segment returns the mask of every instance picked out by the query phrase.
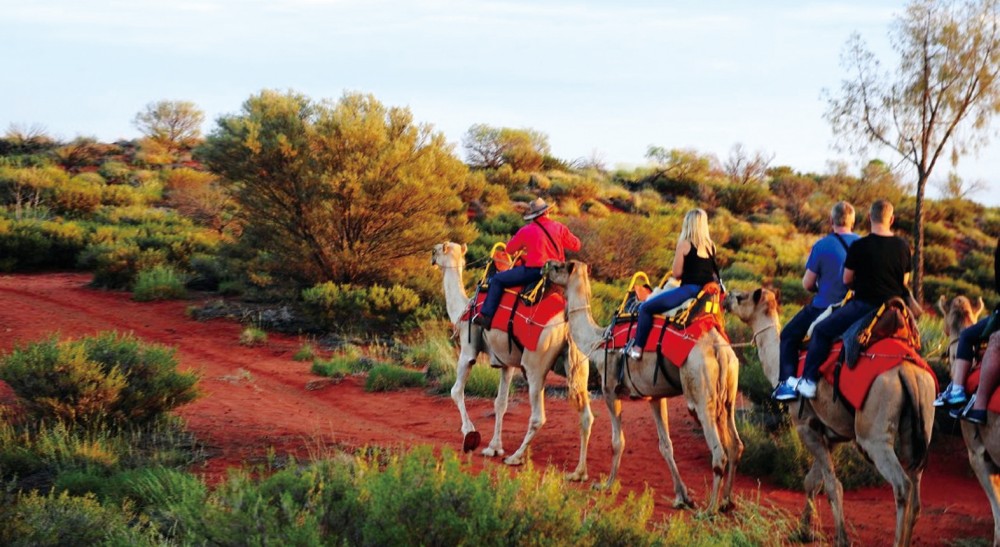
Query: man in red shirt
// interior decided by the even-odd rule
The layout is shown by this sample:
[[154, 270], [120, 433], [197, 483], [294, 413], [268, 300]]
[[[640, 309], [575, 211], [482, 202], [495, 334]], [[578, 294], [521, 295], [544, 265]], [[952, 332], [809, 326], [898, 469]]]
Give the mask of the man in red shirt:
[[506, 252], [512, 256], [518, 252], [523, 251], [517, 266], [495, 274], [490, 280], [487, 295], [479, 314], [472, 319], [474, 323], [489, 330], [494, 315], [498, 307], [505, 288], [535, 284], [541, 279], [542, 268], [548, 260], [556, 260], [565, 261], [565, 250], [578, 251], [581, 246], [580, 240], [564, 225], [549, 218], [548, 214], [550, 206], [541, 198], [537, 198], [530, 205], [523, 219], [530, 221], [515, 234], [506, 245]]

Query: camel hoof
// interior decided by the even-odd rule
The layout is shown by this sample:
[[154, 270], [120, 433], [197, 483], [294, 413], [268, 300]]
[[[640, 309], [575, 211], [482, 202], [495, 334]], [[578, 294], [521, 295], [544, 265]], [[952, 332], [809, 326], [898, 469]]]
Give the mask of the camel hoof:
[[735, 509], [736, 506], [734, 502], [730, 500], [726, 500], [725, 502], [721, 503], [718, 509], [719, 513], [725, 514]]
[[476, 449], [480, 445], [481, 439], [481, 434], [477, 431], [471, 431], [465, 434], [463, 445], [463, 452], [466, 453], [470, 452]]
[[523, 459], [520, 457], [511, 456], [502, 460], [506, 465], [511, 466], [519, 466], [523, 464]]
[[586, 481], [590, 478], [588, 476], [585, 472], [583, 473], [577, 472], [569, 473], [565, 476], [566, 480], [573, 482], [581, 482]]
[[695, 507], [694, 503], [690, 499], [682, 498], [676, 498], [672, 504], [672, 508], [677, 509], [694, 509]]
[[491, 446], [489, 446], [482, 451], [482, 455], [486, 457], [501, 457], [504, 455], [504, 451], [501, 449], [497, 449]]
[[800, 529], [788, 537], [790, 542], [799, 543], [812, 543], [816, 541], [816, 537], [814, 533], [810, 530]]

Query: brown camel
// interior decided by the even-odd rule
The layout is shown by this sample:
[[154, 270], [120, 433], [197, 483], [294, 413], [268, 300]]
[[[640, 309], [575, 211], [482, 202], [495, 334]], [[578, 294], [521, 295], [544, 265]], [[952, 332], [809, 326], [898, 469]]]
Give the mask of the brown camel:
[[[994, 531], [993, 546], [1000, 546], [1000, 416], [989, 410], [986, 425], [977, 425], [961, 419], [961, 429], [967, 448], [970, 463], [989, 500], [994, 520]], [[991, 335], [983, 361], [985, 363], [1000, 364], [1000, 332], [996, 332]]]
[[508, 344], [506, 333], [495, 328], [483, 334], [483, 328], [460, 319], [470, 303], [462, 281], [465, 262], [466, 245], [446, 242], [433, 246], [432, 262], [443, 271], [443, 282], [449, 318], [455, 326], [460, 345], [460, 351], [456, 369], [456, 380], [450, 394], [458, 406], [462, 421], [462, 432], [470, 451], [478, 444], [478, 435], [465, 407], [464, 391], [468, 375], [480, 352], [488, 353], [491, 366], [500, 368], [501, 376], [498, 392], [494, 405], [495, 415], [495, 427], [493, 437], [482, 453], [487, 457], [504, 456], [505, 452], [502, 445], [502, 424], [507, 408], [510, 386], [516, 370], [522, 370], [528, 382], [531, 416], [523, 442], [516, 452], [504, 459], [507, 465], [520, 465], [531, 440], [546, 421], [544, 405], [544, 379], [561, 352], [569, 351], [566, 369], [569, 392], [568, 399], [580, 415], [580, 449], [578, 466], [567, 478], [571, 480], [587, 480], [586, 458], [593, 418], [587, 389], [589, 366], [579, 349], [569, 340], [568, 325], [564, 317], [556, 316], [544, 327], [536, 350], [521, 352], [515, 344]]
[[[790, 403], [789, 412], [799, 437], [813, 456], [813, 463], [803, 482], [807, 497], [799, 534], [805, 539], [811, 538], [815, 496], [823, 486], [831, 505], [835, 524], [837, 545], [849, 545], [844, 525], [842, 485], [835, 475], [830, 450], [833, 443], [854, 440], [892, 487], [896, 502], [896, 523], [895, 546], [909, 545], [920, 508], [920, 480], [926, 464], [934, 417], [935, 380], [927, 370], [902, 360], [899, 365], [876, 377], [864, 406], [854, 412], [842, 401], [834, 401], [833, 387], [821, 379], [815, 399], [800, 399]], [[778, 382], [780, 324], [775, 294], [764, 288], [751, 294], [734, 291], [727, 296], [724, 306], [750, 325], [765, 373], [773, 386]]]
[[[655, 352], [647, 352], [641, 360], [627, 363], [630, 369], [624, 381], [625, 387], [634, 395], [640, 395], [648, 400], [656, 423], [659, 442], [659, 450], [671, 473], [675, 492], [674, 507], [693, 506], [677, 467], [668, 428], [667, 398], [684, 395], [690, 412], [699, 420], [712, 455], [713, 483], [709, 506], [710, 511], [729, 509], [732, 505], [731, 495], [736, 466], [743, 452], [743, 445], [737, 433], [735, 418], [739, 363], [728, 341], [718, 331], [712, 330], [701, 337], [681, 367], [670, 365], [664, 367], [671, 378], [658, 377]], [[622, 427], [622, 406], [617, 394], [619, 381], [615, 372], [620, 355], [618, 351], [607, 351], [602, 347], [604, 329], [595, 323], [590, 311], [591, 289], [587, 264], [576, 261], [551, 262], [547, 265], [550, 281], [566, 287], [567, 308], [572, 338], [600, 371], [602, 392], [611, 417], [613, 457], [610, 474], [606, 486], [610, 486], [616, 478], [624, 449], [625, 439]]]
[[[968, 298], [960, 295], [956, 297], [949, 302], [946, 296], [940, 295], [937, 306], [942, 315], [944, 327], [944, 333], [949, 339], [948, 353], [947, 357], [949, 363], [954, 364], [958, 338], [962, 330], [976, 323], [978, 318], [985, 309], [985, 303], [980, 295], [975, 308]], [[967, 370], [962, 374], [963, 378]]]

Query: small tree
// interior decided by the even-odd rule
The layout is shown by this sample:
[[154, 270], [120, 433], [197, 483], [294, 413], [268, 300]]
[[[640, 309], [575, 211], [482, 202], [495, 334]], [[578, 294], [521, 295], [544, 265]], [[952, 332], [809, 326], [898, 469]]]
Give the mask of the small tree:
[[471, 126], [463, 139], [463, 145], [467, 153], [467, 159], [470, 165], [477, 168], [496, 169], [507, 164], [515, 171], [535, 172], [540, 169], [546, 156], [550, 153], [548, 138], [544, 133], [531, 129], [495, 128], [482, 123]]
[[201, 139], [201, 126], [204, 121], [204, 114], [194, 103], [187, 101], [178, 101], [163, 100], [147, 105], [144, 111], [138, 113], [134, 119], [134, 124], [144, 135], [175, 154], [188, 150], [195, 146]]
[[871, 145], [883, 146], [895, 152], [916, 172], [916, 206], [914, 227], [913, 290], [919, 300], [922, 296], [924, 249], [924, 195], [927, 183], [939, 159], [947, 154], [954, 166], [961, 157], [986, 143], [990, 121], [1000, 108], [1000, 0], [916, 0], [908, 5], [905, 13], [897, 17], [891, 36], [893, 47], [900, 57], [895, 72], [882, 72], [878, 61], [858, 34], [847, 43], [843, 61], [851, 76], [843, 81], [839, 95], [829, 97], [826, 117], [846, 148], [863, 152]]
[[272, 268], [311, 284], [326, 281], [353, 283], [387, 281], [400, 268], [402, 259], [426, 253], [434, 243], [448, 236], [467, 241], [465, 208], [459, 196], [469, 171], [452, 153], [443, 135], [432, 131], [430, 126], [414, 123], [409, 109], [385, 107], [370, 95], [347, 93], [338, 101], [317, 103], [300, 94], [265, 91], [245, 101], [241, 114], [221, 118], [200, 154], [211, 169], [221, 175], [240, 207], [244, 240], [251, 243]]

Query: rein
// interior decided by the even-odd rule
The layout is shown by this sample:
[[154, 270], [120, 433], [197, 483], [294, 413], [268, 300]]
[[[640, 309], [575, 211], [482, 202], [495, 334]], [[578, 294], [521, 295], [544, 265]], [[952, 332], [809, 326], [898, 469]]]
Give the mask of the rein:
[[737, 343], [733, 343], [729, 344], [730, 347], [737, 348], [752, 347], [757, 345], [757, 339], [759, 335], [767, 331], [767, 330], [775, 328], [775, 324], [771, 324], [755, 332], [752, 336], [750, 341], [746, 342]]

